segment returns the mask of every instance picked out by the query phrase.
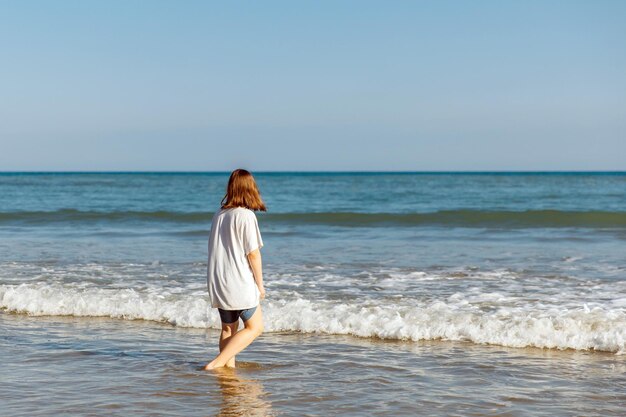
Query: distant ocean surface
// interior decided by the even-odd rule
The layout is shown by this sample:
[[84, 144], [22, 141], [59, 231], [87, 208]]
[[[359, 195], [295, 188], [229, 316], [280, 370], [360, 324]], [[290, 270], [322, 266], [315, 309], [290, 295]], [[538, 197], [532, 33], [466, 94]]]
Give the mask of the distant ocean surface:
[[[619, 415], [619, 406], [612, 408], [611, 401], [624, 399], [623, 367], [626, 350], [626, 173], [254, 173], [269, 212], [257, 214], [265, 245], [262, 249], [267, 296], [263, 306], [266, 333], [261, 337], [275, 342], [274, 359], [280, 363], [282, 338], [319, 337], [325, 347], [343, 343], [377, 343], [381, 340], [402, 343], [392, 353], [427, 345], [436, 353], [436, 343], [458, 343], [469, 353], [492, 346], [524, 356], [530, 347], [590, 355], [609, 355], [615, 379], [605, 394], [606, 415]], [[45, 337], [45, 328], [31, 336], [18, 329], [53, 320], [71, 320], [64, 327], [97, 317], [117, 324], [124, 343], [133, 346], [132, 328], [137, 320], [174, 325], [176, 329], [193, 332], [219, 328], [219, 316], [209, 306], [206, 290], [206, 249], [211, 217], [223, 197], [229, 173], [0, 173], [0, 312], [4, 358], [18, 338], [34, 357], [45, 357], [38, 340]], [[278, 401], [277, 411], [300, 413], [304, 408]], [[448, 398], [432, 406], [443, 416], [455, 400]], [[409, 401], [387, 411], [410, 414]], [[214, 356], [214, 339], [199, 347]], [[482, 351], [475, 363], [489, 362], [488, 354]], [[521, 411], [533, 410], [532, 401], [518, 406]], [[468, 410], [477, 405], [467, 392]], [[254, 359], [254, 343], [244, 355]], [[358, 352], [344, 360], [358, 363]], [[454, 369], [454, 365], [443, 360], [442, 369]], [[18, 395], [5, 386], [5, 396]], [[171, 341], [170, 349], [176, 350], [179, 342]]]

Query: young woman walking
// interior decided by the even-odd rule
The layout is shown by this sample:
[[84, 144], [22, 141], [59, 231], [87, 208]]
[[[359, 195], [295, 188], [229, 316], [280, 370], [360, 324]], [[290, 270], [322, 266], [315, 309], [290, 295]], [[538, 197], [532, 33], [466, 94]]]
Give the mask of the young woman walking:
[[[262, 200], [255, 181], [251, 173], [242, 169], [237, 169], [230, 174], [226, 194], [222, 200], [220, 210], [213, 215], [208, 248], [207, 284], [212, 307], [218, 309], [222, 325], [219, 343], [220, 354], [203, 368], [207, 370], [222, 367], [235, 367], [235, 356], [251, 343], [263, 330], [263, 324], [260, 300], [265, 297], [260, 249], [263, 243], [256, 216], [255, 211], [266, 211], [266, 207]], [[243, 320], [244, 328], [239, 330], [239, 318]]]

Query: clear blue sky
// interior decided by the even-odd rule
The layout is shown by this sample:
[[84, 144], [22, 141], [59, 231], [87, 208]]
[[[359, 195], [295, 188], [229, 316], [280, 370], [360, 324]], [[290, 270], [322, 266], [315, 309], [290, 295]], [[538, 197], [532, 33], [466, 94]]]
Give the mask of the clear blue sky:
[[41, 1], [0, 1], [0, 170], [228, 170], [240, 167], [256, 170], [626, 170], [626, 1], [284, 1]]

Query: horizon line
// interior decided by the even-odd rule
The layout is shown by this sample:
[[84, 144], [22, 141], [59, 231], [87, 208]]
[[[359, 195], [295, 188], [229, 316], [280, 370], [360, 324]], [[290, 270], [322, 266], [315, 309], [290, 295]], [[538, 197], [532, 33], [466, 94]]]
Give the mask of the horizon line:
[[[566, 174], [571, 173], [626, 174], [626, 170], [253, 170], [248, 170], [256, 174], [315, 174], [319, 173], [326, 174], [515, 174], [519, 173], [526, 174]], [[160, 170], [51, 170], [8, 170], [6, 171], [0, 170], [0, 175], [3, 174], [230, 174], [232, 170]]]

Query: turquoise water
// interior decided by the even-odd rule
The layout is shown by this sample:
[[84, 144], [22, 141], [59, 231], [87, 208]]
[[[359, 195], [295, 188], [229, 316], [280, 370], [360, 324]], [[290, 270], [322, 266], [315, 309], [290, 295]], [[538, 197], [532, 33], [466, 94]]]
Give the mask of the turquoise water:
[[[269, 212], [257, 214], [265, 245], [262, 251], [268, 296], [263, 305], [266, 334], [244, 354], [254, 369], [252, 377], [263, 385], [262, 409], [301, 415], [312, 402], [290, 402], [282, 393], [282, 378], [288, 378], [303, 390], [320, 389], [326, 393], [316, 406], [328, 411], [338, 404], [357, 414], [373, 407], [365, 402], [353, 409], [346, 405], [372, 389], [396, 414], [413, 414], [419, 403], [434, 415], [507, 412], [549, 414], [550, 407], [535, 396], [543, 389], [533, 381], [548, 372], [564, 391], [559, 398], [586, 391], [579, 384], [607, 384], [600, 394], [585, 396], [584, 414], [589, 415], [603, 403], [604, 415], [619, 415], [626, 385], [623, 376], [626, 343], [626, 173], [254, 173]], [[0, 313], [3, 317], [1, 355], [12, 353], [16, 339], [25, 347], [23, 362], [42, 360], [59, 346], [47, 344], [47, 322], [58, 328], [71, 360], [100, 369], [96, 357], [107, 354], [91, 342], [107, 333], [133, 355], [127, 377], [138, 378], [143, 363], [176, 361], [174, 382], [183, 386], [204, 375], [192, 365], [214, 355], [219, 318], [207, 303], [205, 276], [207, 240], [211, 217], [224, 194], [228, 173], [0, 173]], [[529, 371], [515, 376], [514, 386], [533, 394], [511, 403], [512, 393], [496, 389], [483, 400], [493, 408], [483, 408], [475, 390], [448, 378], [464, 378], [488, 368], [493, 352], [502, 361], [492, 369], [504, 385], [508, 366]], [[344, 397], [329, 393], [314, 381], [317, 368], [305, 367], [307, 373], [298, 373], [293, 354], [311, 362], [316, 349], [337, 353], [328, 357], [341, 384], [357, 383], [358, 391], [346, 390]], [[367, 369], [368, 379], [404, 384], [402, 400], [394, 400], [394, 389], [379, 389], [358, 378], [363, 360], [380, 362], [381, 368]], [[64, 355], [50, 363], [51, 373], [79, 386]], [[144, 345], [152, 345], [159, 333], [169, 334], [161, 343], [159, 357], [141, 354]], [[11, 380], [31, 373], [27, 364], [13, 363]], [[0, 395], [20, 399], [18, 384], [0, 387]], [[459, 395], [433, 398], [428, 383], [440, 390], [454, 389]], [[191, 358], [185, 355], [188, 336], [198, 343]], [[136, 413], [144, 393], [127, 399]], [[163, 375], [149, 373], [141, 378], [162, 382]], [[171, 395], [154, 400], [169, 408]], [[83, 327], [96, 326], [90, 336], [81, 336]], [[405, 371], [390, 377], [398, 362]], [[86, 343], [91, 354], [80, 356]], [[590, 376], [586, 380], [569, 365]], [[284, 358], [291, 366], [278, 366]], [[59, 412], [59, 403], [48, 414]], [[340, 356], [335, 347], [346, 348]]]
[[[372, 213], [428, 213], [453, 210], [512, 211], [537, 210], [624, 212], [626, 173], [616, 172], [596, 173], [256, 173], [255, 178], [272, 213], [347, 212]], [[107, 212], [120, 211], [189, 213], [212, 211], [223, 195], [229, 173], [0, 173], [0, 185], [3, 213], [18, 211], [55, 211], [68, 208], [84, 211]]]

